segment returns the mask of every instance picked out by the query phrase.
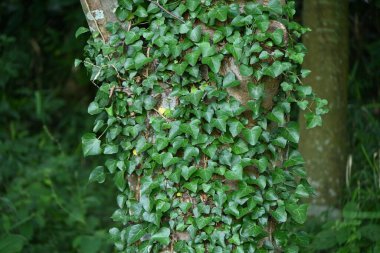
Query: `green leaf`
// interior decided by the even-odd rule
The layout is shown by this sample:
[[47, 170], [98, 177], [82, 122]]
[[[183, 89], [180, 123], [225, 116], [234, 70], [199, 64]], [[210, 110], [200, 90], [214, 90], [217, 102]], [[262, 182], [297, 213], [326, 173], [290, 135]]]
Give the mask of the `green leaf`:
[[277, 123], [280, 125], [286, 124], [285, 123], [285, 115], [283, 109], [277, 106], [268, 114], [267, 119], [268, 117], [268, 119]]
[[194, 139], [198, 139], [197, 138], [199, 134], [199, 126], [200, 122], [197, 118], [190, 123], [184, 123], [179, 126], [180, 129], [183, 133], [191, 135]]
[[144, 18], [149, 16], [148, 15], [147, 11], [143, 6], [139, 5], [138, 4], [137, 10], [133, 13], [138, 17]]
[[298, 143], [299, 141], [300, 136], [299, 133], [299, 127], [297, 123], [295, 122], [289, 122], [287, 126], [284, 129], [283, 137], [284, 137], [289, 141], [294, 143]]
[[106, 177], [104, 171], [104, 167], [102, 166], [97, 166], [90, 174], [89, 178], [89, 182], [94, 182], [103, 183], [105, 181]]
[[85, 33], [89, 31], [89, 29], [84, 27], [80, 27], [76, 30], [75, 35], [75, 36], [77, 39], [80, 35]]
[[182, 76], [186, 69], [188, 65], [188, 62], [185, 61], [179, 64], [175, 64], [173, 68], [173, 69], [177, 75]]
[[196, 224], [198, 228], [198, 229], [202, 229], [212, 222], [212, 217], [206, 217], [202, 216], [200, 217], [195, 219]]
[[139, 52], [134, 59], [135, 65], [135, 67], [137, 70], [144, 66], [146, 64], [152, 61], [153, 59], [149, 57], [146, 57], [143, 53]]
[[243, 140], [239, 139], [233, 146], [232, 149], [233, 153], [237, 154], [238, 155], [245, 153], [249, 151], [249, 149], [247, 145]]
[[197, 49], [195, 50], [192, 51], [192, 52], [185, 55], [185, 59], [191, 66], [195, 66], [201, 54], [201, 50]]
[[192, 0], [190, 1], [186, 1], [186, 5], [189, 10], [193, 12], [193, 11], [197, 10], [196, 9], [199, 5], [201, 1], [202, 0]]
[[124, 191], [124, 190], [126, 186], [126, 182], [124, 176], [124, 171], [120, 171], [116, 172], [114, 179], [116, 187], [117, 187], [119, 191]]
[[226, 50], [238, 61], [240, 61], [240, 60], [242, 56], [242, 48], [236, 46], [231, 44], [227, 44], [226, 46]]
[[284, 33], [282, 29], [277, 29], [270, 35], [275, 45], [281, 45], [283, 41], [283, 39]]
[[83, 61], [79, 59], [75, 59], [74, 62], [74, 67], [77, 68]]
[[227, 171], [225, 174], [226, 179], [231, 180], [242, 180], [243, 178], [243, 168], [240, 164], [236, 164], [232, 166], [231, 170]]
[[211, 17], [215, 18], [220, 21], [223, 22], [227, 20], [228, 8], [229, 10], [228, 6], [224, 5], [223, 6], [219, 6], [214, 9], [210, 12]]
[[307, 216], [308, 204], [294, 204], [288, 203], [290, 204], [286, 204], [286, 209], [289, 213], [294, 221], [300, 224], [301, 224], [305, 223]]
[[132, 31], [129, 31], [125, 33], [125, 38], [124, 40], [126, 45], [130, 45], [137, 41], [140, 37], [138, 34]]
[[140, 224], [138, 224], [130, 226], [128, 230], [126, 235], [127, 245], [131, 245], [136, 242], [138, 241], [146, 234], [144, 226]]
[[194, 193], [196, 193], [198, 188], [198, 179], [194, 180], [191, 180], [191, 181], [184, 184], [183, 187]]
[[26, 238], [23, 237], [23, 236], [12, 234], [4, 234], [0, 239], [0, 252], [3, 253], [17, 253], [22, 251], [25, 241], [26, 243]]
[[257, 100], [261, 99], [264, 95], [264, 85], [260, 84], [248, 83], [248, 90], [249, 94], [252, 99]]
[[222, 60], [224, 59], [223, 55], [219, 54], [211, 57], [206, 57], [202, 59], [202, 63], [205, 64], [207, 64], [214, 73], [218, 73], [220, 69]]
[[194, 42], [199, 42], [201, 40], [202, 34], [202, 27], [199, 25], [197, 26], [190, 31], [188, 35], [189, 39], [193, 41]]
[[284, 163], [284, 167], [289, 167], [297, 165], [300, 165], [304, 163], [304, 160], [301, 154], [297, 151], [292, 151], [288, 159]]
[[239, 121], [235, 120], [236, 121], [230, 121], [228, 122], [229, 130], [232, 136], [235, 137], [240, 134], [240, 132], [244, 129], [244, 125]]
[[240, 85], [240, 81], [236, 80], [235, 74], [231, 72], [228, 72], [224, 78], [223, 81], [223, 87], [226, 88], [234, 87]]
[[254, 127], [250, 129], [246, 128], [242, 130], [242, 135], [245, 140], [251, 145], [253, 146], [257, 144], [258, 140], [262, 133], [262, 128], [258, 126], [254, 126]]
[[269, 10], [277, 14], [281, 15], [283, 11], [282, 8], [281, 0], [270, 0], [267, 6], [268, 6]]
[[102, 110], [103, 109], [99, 108], [99, 104], [98, 103], [94, 101], [95, 102], [91, 102], [88, 108], [88, 113], [91, 115], [99, 114]]
[[241, 66], [240, 64], [240, 71], [241, 75], [247, 77], [252, 75], [253, 73], [253, 68], [247, 65], [242, 64]]
[[282, 223], [286, 222], [287, 218], [287, 215], [286, 210], [284, 206], [282, 206], [278, 207], [273, 213], [272, 211], [272, 216], [277, 222]]
[[191, 160], [192, 157], [197, 157], [199, 154], [199, 149], [195, 147], [189, 146], [190, 147], [186, 147], [184, 153], [184, 157], [182, 157], [186, 160]]
[[101, 150], [102, 151], [100, 146], [101, 142], [99, 139], [97, 139], [95, 134], [91, 133], [86, 133], [82, 138], [82, 142], [83, 154], [85, 157], [88, 156], [97, 155], [101, 154]]
[[208, 57], [214, 55], [216, 52], [215, 47], [210, 45], [210, 43], [208, 42], [200, 42], [202, 43], [197, 43], [197, 45], [200, 49], [202, 54], [202, 57]]
[[268, 159], [264, 156], [257, 160], [254, 160], [254, 164], [258, 167], [260, 173], [261, 173], [265, 172], [269, 164], [269, 163]]
[[160, 229], [160, 230], [154, 234], [152, 235], [151, 239], [152, 241], [156, 241], [160, 243], [162, 245], [168, 245], [170, 242], [170, 229], [165, 227], [161, 228]]
[[306, 125], [308, 129], [313, 128], [318, 126], [322, 126], [322, 119], [320, 115], [316, 115], [313, 113], [307, 113], [306, 115], [305, 113]]
[[186, 166], [182, 166], [181, 169], [181, 175], [187, 182], [191, 176], [197, 171], [197, 168], [194, 166], [188, 167]]
[[156, 145], [157, 151], [160, 151], [164, 149], [168, 146], [169, 142], [169, 139], [164, 137], [157, 137], [156, 141]]
[[226, 132], [226, 124], [227, 126], [226, 122], [227, 118], [225, 117], [220, 117], [216, 118], [213, 118], [211, 121], [211, 126], [215, 127], [222, 132]]

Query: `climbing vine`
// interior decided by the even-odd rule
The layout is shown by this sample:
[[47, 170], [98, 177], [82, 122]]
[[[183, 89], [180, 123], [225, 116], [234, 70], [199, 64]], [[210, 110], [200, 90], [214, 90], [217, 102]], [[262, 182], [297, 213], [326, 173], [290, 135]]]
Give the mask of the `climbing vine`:
[[[306, 242], [304, 233], [294, 232], [295, 225], [305, 223], [307, 207], [301, 200], [314, 193], [306, 179], [302, 158], [297, 149], [299, 138], [297, 121], [292, 120], [299, 109], [310, 111], [306, 114], [308, 128], [321, 125], [321, 115], [327, 112], [327, 101], [316, 97], [311, 88], [301, 81], [310, 72], [301, 68], [306, 49], [298, 40], [308, 30], [292, 20], [295, 11], [294, 2], [283, 3], [279, 0], [264, 1], [264, 3], [202, 0], [180, 1], [162, 0], [158, 1], [120, 0], [115, 13], [120, 22], [107, 24], [107, 37], [99, 29], [94, 31], [85, 48], [85, 59], [76, 61], [76, 65], [83, 63], [91, 74], [91, 80], [98, 88], [97, 95], [88, 108], [89, 114], [96, 116], [93, 132], [84, 135], [82, 139], [84, 156], [104, 154], [107, 158], [105, 165], [96, 167], [90, 175], [90, 181], [102, 182], [112, 176], [119, 193], [116, 199], [118, 207], [111, 217], [118, 224], [109, 231], [117, 249], [124, 252], [297, 252]], [[80, 28], [76, 35], [83, 33], [88, 29]]]

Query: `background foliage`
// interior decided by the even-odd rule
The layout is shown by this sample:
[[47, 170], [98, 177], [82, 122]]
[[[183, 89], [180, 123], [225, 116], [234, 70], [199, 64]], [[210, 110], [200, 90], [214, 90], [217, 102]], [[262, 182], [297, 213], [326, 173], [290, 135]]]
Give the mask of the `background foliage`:
[[[81, 134], [91, 128], [91, 120], [86, 114], [87, 104], [95, 89], [87, 82], [88, 78], [85, 73], [74, 71], [72, 67], [74, 58], [81, 58], [84, 41], [74, 39], [74, 33], [77, 27], [86, 25], [79, 2], [75, 0], [38, 0], [31, 1], [13, 0], [0, 3], [0, 97], [0, 252], [35, 252], [110, 252], [106, 239], [104, 228], [110, 227], [110, 216], [115, 206], [113, 199], [114, 193], [102, 185], [101, 190], [94, 184], [88, 184], [88, 175], [96, 162], [88, 159], [83, 161], [79, 143]], [[380, 20], [380, 1], [351, 0], [350, 4], [351, 40], [351, 75], [349, 89], [349, 111], [352, 165], [347, 173], [348, 185], [343, 203], [350, 203], [346, 210], [352, 210], [360, 216], [347, 215], [344, 220], [330, 222], [321, 227], [319, 222], [310, 223], [309, 230], [316, 235], [312, 245], [315, 251], [336, 252], [378, 252], [379, 219], [380, 213], [379, 195], [380, 91]], [[335, 234], [344, 234], [338, 239]]]
[[0, 253], [18, 252], [22, 247], [22, 252], [110, 252], [106, 240], [107, 229], [113, 201], [108, 197], [113, 195], [112, 190], [98, 189], [96, 184], [88, 185], [88, 177], [93, 161], [83, 160], [80, 143], [81, 134], [89, 128], [89, 123], [86, 110], [89, 96], [92, 96], [93, 89], [87, 83], [87, 75], [83, 72], [78, 72], [73, 69], [74, 58], [83, 53], [84, 40], [75, 40], [74, 31], [85, 22], [79, 2], [75, 0], [55, 1], [9, 1], [0, 3], [1, 32], [0, 39], [0, 116]]

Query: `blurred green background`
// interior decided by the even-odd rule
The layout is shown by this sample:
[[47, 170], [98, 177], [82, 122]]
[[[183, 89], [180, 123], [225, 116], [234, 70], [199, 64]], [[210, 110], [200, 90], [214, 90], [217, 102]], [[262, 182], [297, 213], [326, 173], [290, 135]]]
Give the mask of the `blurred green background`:
[[[0, 253], [25, 252], [81, 252], [85, 253], [112, 252], [112, 247], [107, 238], [107, 228], [111, 227], [111, 215], [116, 206], [114, 199], [115, 193], [112, 184], [98, 186], [87, 182], [91, 170], [102, 162], [94, 158], [83, 160], [80, 143], [81, 135], [92, 128], [93, 119], [87, 115], [87, 106], [97, 90], [88, 82], [89, 78], [83, 69], [74, 69], [73, 64], [75, 58], [81, 58], [85, 42], [85, 36], [75, 40], [74, 34], [77, 28], [86, 24], [79, 0], [11, 0], [0, 4], [0, 207]], [[308, 223], [307, 228], [311, 235], [312, 246], [307, 252], [380, 252], [380, 217], [380, 34], [380, 0], [350, 0], [350, 65], [348, 118], [349, 144], [349, 153], [352, 163], [342, 200], [345, 211], [341, 219], [327, 222], [314, 219]], [[298, 18], [301, 22], [302, 1], [296, 1], [299, 7]]]

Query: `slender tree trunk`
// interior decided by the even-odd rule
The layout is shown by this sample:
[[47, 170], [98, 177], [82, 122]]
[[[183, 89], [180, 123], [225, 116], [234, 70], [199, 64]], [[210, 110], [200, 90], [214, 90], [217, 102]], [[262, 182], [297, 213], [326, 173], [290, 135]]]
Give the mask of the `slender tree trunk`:
[[339, 207], [341, 194], [344, 183], [344, 177], [347, 155], [347, 125], [346, 121], [347, 105], [348, 61], [348, 0], [304, 0], [303, 19], [304, 25], [311, 28], [312, 32], [305, 36], [304, 43], [309, 51], [304, 64], [304, 68], [311, 69], [312, 73], [305, 82], [313, 87], [317, 95], [328, 100], [330, 111], [324, 118], [323, 127], [305, 131], [305, 121], [303, 116], [300, 117], [301, 125], [301, 136], [300, 149], [305, 159], [311, 183], [317, 191], [317, 197], [313, 199], [314, 208], [311, 208], [311, 212], [317, 214], [330, 207], [335, 208]]

